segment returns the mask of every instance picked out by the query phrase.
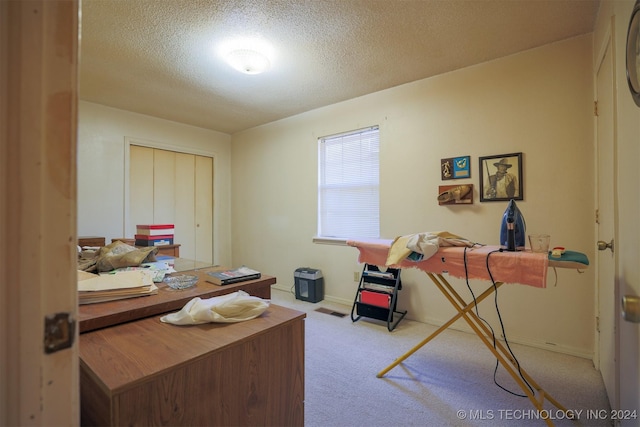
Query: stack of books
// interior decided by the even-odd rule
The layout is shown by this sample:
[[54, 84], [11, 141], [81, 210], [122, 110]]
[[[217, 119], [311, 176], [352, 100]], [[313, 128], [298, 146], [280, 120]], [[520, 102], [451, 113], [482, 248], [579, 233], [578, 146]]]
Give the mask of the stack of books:
[[170, 245], [174, 244], [174, 224], [143, 224], [136, 226], [135, 243], [136, 246], [153, 246]]
[[260, 272], [244, 266], [237, 268], [228, 270], [207, 272], [205, 280], [216, 285], [223, 286], [229, 284], [262, 278]]

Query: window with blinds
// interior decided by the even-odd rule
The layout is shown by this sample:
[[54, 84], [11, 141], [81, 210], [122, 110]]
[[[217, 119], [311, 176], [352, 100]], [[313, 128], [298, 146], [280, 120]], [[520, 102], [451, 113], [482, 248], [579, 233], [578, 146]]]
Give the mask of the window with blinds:
[[379, 238], [379, 128], [376, 126], [346, 133], [319, 138], [318, 221], [318, 237], [331, 239], [364, 238]]

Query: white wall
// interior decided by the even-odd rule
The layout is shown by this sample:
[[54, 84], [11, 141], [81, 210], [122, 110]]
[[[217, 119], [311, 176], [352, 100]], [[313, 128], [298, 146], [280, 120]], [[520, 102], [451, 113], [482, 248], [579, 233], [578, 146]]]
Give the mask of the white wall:
[[159, 148], [182, 150], [214, 157], [214, 264], [231, 265], [230, 166], [230, 135], [112, 108], [88, 102], [81, 101], [79, 105], [78, 146], [78, 235], [104, 236], [108, 244], [113, 237], [134, 237], [125, 235], [125, 176], [128, 172], [125, 167], [125, 137], [145, 141]]
[[[322, 269], [325, 279], [327, 299], [351, 304], [357, 287], [352, 274], [360, 269], [355, 248], [311, 243], [316, 231], [317, 137], [378, 124], [381, 130], [381, 232], [383, 238], [424, 231], [446, 230], [485, 244], [498, 245], [500, 220], [507, 204], [503, 202], [480, 203], [478, 192], [478, 157], [516, 152], [524, 152], [524, 200], [517, 203], [526, 218], [528, 232], [544, 232], [552, 235], [552, 245], [562, 245], [594, 257], [593, 119], [592, 36], [587, 35], [428, 79], [418, 81], [288, 118], [233, 135], [232, 155], [233, 264], [246, 264], [277, 277], [279, 288], [292, 289], [294, 269], [305, 266]], [[547, 290], [518, 285], [505, 285], [499, 291], [499, 305], [509, 339], [591, 358], [594, 346], [594, 271], [590, 269], [581, 274], [573, 270], [558, 270], [557, 287], [551, 270]], [[421, 271], [405, 269], [399, 304], [413, 319], [440, 324], [452, 317], [453, 310]], [[476, 186], [473, 206], [439, 206], [436, 199], [439, 185], [471, 183]], [[439, 159], [468, 155], [472, 158], [471, 180], [440, 181]], [[483, 303], [480, 315], [495, 322], [493, 303]], [[452, 280], [458, 289], [465, 295], [464, 281]], [[473, 283], [474, 290], [481, 290], [487, 283]]]

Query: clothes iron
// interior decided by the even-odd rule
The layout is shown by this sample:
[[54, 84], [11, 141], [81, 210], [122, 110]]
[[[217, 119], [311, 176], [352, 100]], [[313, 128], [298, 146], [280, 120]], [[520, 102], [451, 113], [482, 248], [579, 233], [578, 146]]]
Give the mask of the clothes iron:
[[515, 251], [524, 249], [525, 245], [526, 227], [524, 218], [513, 199], [511, 199], [503, 215], [500, 232], [500, 246], [508, 251]]

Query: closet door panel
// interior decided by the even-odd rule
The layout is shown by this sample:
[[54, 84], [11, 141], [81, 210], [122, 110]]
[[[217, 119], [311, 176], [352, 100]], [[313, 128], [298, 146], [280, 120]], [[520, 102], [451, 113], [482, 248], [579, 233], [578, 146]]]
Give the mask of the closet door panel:
[[196, 233], [195, 218], [195, 162], [196, 156], [191, 154], [176, 153], [176, 165], [175, 186], [176, 190], [175, 223], [175, 243], [181, 244], [180, 251], [180, 257], [190, 259], [196, 259], [195, 237]]
[[129, 174], [130, 208], [127, 234], [132, 237], [136, 232], [136, 224], [170, 223], [175, 224], [174, 243], [180, 244], [180, 257], [213, 263], [213, 158], [204, 156], [138, 146], [131, 144], [130, 149], [130, 169]]
[[169, 151], [156, 149], [154, 152], [154, 167], [153, 214], [153, 223], [158, 224], [168, 224], [175, 223], [176, 197], [175, 179], [176, 173], [175, 159], [176, 153]]
[[195, 227], [196, 233], [195, 237], [196, 259], [200, 261], [213, 263], [213, 159], [209, 157], [196, 156], [195, 179]]
[[154, 212], [153, 208], [154, 200], [154, 172], [153, 149], [149, 148], [131, 145], [130, 149], [129, 196], [129, 206], [130, 224], [126, 234], [132, 237], [135, 233], [137, 224], [151, 224], [154, 220]]

